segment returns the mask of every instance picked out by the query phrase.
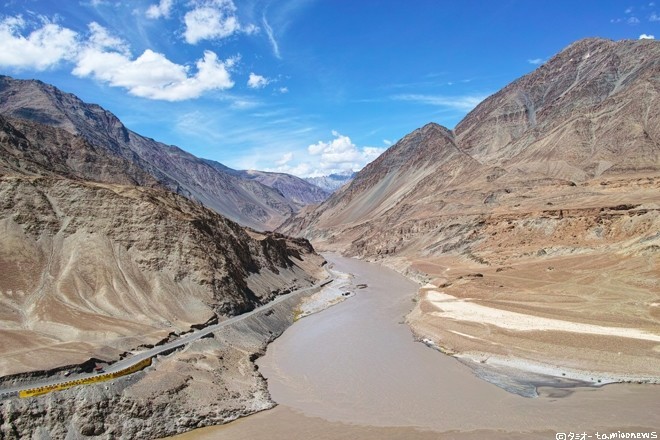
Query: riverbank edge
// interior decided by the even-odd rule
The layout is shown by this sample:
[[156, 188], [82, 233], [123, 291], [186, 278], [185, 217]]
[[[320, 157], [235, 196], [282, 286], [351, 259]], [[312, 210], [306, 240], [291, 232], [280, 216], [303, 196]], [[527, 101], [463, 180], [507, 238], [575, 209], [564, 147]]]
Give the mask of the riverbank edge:
[[[293, 296], [269, 308], [218, 331], [224, 333], [236, 332], [241, 333], [249, 332], [259, 341], [258, 345], [247, 350], [245, 354], [259, 379], [251, 399], [235, 411], [221, 410], [216, 415], [199, 410], [197, 416], [189, 412], [172, 417], [170, 405], [159, 407], [151, 402], [127, 398], [123, 391], [137, 384], [162, 363], [166, 362], [181, 349], [166, 355], [159, 355], [154, 358], [154, 365], [142, 371], [115, 381], [72, 388], [38, 397], [25, 399], [13, 398], [0, 402], [0, 437], [10, 439], [33, 438], [62, 439], [76, 437], [105, 439], [114, 438], [126, 439], [137, 438], [164, 438], [207, 426], [224, 424], [275, 407], [276, 403], [270, 398], [266, 380], [258, 371], [256, 360], [265, 354], [267, 346], [295, 322], [294, 312], [302, 299], [319, 292], [333, 282], [334, 278], [330, 272], [324, 268], [326, 277], [318, 281], [317, 288]], [[169, 400], [173, 402], [179, 399], [178, 390], [168, 390]], [[222, 396], [218, 396], [218, 403], [224, 402]], [[200, 343], [199, 339], [187, 347]], [[162, 423], [165, 419], [172, 423]]]
[[429, 275], [410, 268], [410, 264], [402, 264], [402, 260], [394, 261], [384, 259], [374, 260], [351, 257], [381, 265], [402, 275], [419, 286], [413, 298], [414, 305], [404, 320], [411, 331], [415, 340], [445, 355], [452, 357], [470, 369], [478, 377], [510, 392], [526, 397], [537, 397], [546, 393], [541, 390], [550, 388], [563, 389], [584, 387], [588, 388], [597, 388], [613, 384], [637, 384], [660, 385], [660, 376], [625, 374], [592, 370], [587, 367], [581, 368], [559, 366], [555, 359], [548, 359], [546, 363], [513, 356], [506, 357], [495, 353], [464, 351], [444, 347], [433, 339], [433, 335], [427, 335], [417, 329], [411, 319], [416, 311], [418, 302], [425, 287], [430, 281]]

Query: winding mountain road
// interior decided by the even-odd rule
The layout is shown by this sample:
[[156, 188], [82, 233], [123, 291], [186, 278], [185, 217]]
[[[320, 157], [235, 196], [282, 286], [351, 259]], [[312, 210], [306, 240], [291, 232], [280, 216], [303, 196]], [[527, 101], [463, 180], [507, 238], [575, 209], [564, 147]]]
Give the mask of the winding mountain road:
[[[249, 312], [229, 318], [223, 321], [182, 336], [175, 340], [138, 353], [113, 363], [105, 368], [104, 373], [109, 374], [123, 371], [145, 360], [161, 354], [165, 354], [198, 340], [218, 330], [264, 311], [289, 298], [321, 288], [334, 281], [334, 276], [312, 286], [294, 291], [276, 298], [268, 303], [256, 308]], [[48, 386], [56, 386], [74, 381], [99, 376], [94, 373], [83, 373], [60, 378], [54, 378], [43, 380], [37, 380], [23, 383], [14, 387], [0, 388], [0, 400], [17, 396], [21, 391]]]

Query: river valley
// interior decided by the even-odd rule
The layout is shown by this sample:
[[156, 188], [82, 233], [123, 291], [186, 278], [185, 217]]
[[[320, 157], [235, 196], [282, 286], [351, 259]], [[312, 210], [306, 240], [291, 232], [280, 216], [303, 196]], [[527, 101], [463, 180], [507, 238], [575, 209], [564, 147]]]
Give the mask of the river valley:
[[[472, 370], [454, 359], [415, 341], [409, 328], [404, 322], [406, 314], [411, 310], [418, 286], [399, 274], [379, 265], [330, 254], [324, 255], [337, 271], [353, 274], [352, 289], [357, 295], [333, 307], [300, 320], [269, 346], [266, 355], [258, 361], [259, 370], [268, 380], [269, 390], [278, 407], [223, 426], [204, 428], [176, 438], [237, 438], [312, 438], [323, 439], [348, 438], [554, 438], [557, 432], [571, 433], [648, 432], [658, 431], [657, 415], [660, 410], [660, 395], [655, 385], [617, 384], [599, 388], [581, 387], [565, 389], [544, 388], [539, 390], [540, 398], [529, 398], [511, 393], [477, 377]], [[355, 288], [366, 283], [366, 289]]]

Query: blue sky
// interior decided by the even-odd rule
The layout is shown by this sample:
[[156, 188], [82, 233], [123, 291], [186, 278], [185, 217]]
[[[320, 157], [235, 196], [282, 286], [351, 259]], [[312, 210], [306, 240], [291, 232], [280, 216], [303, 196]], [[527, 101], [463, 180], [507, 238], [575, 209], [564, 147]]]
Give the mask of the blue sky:
[[315, 0], [69, 0], [65, 1], [5, 0], [0, 15], [0, 73], [16, 77], [40, 79], [114, 112], [131, 130], [238, 169], [255, 168], [308, 176], [360, 168], [406, 134], [431, 121], [451, 128], [481, 100], [531, 70], [578, 38], [597, 36], [618, 40], [660, 36], [660, 8], [652, 1], [569, 1]]

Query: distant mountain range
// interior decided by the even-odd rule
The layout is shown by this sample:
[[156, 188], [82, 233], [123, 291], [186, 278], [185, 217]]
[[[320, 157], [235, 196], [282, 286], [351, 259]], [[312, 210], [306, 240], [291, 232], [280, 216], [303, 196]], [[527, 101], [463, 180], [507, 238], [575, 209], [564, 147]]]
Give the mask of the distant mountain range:
[[304, 180], [316, 186], [321, 188], [330, 193], [335, 191], [353, 179], [357, 173], [350, 171], [349, 172], [332, 174], [326, 176], [314, 177], [308, 177], [304, 178]]
[[305, 206], [320, 203], [329, 197], [331, 192], [311, 183], [304, 179], [289, 174], [254, 170], [231, 170], [230, 172], [243, 179], [256, 181], [280, 192], [284, 197], [295, 205], [299, 209]]
[[[321, 201], [328, 195], [318, 188], [298, 178], [278, 173], [253, 173], [233, 170], [217, 162], [197, 158], [175, 146], [166, 145], [149, 138], [144, 137], [126, 128], [116, 116], [97, 105], [85, 103], [75, 96], [39, 81], [14, 79], [0, 75], [0, 113], [6, 117], [30, 121], [65, 131], [80, 138], [96, 148], [106, 159], [114, 163], [122, 162], [127, 168], [122, 174], [128, 183], [141, 184], [145, 182], [165, 188], [199, 202], [234, 221], [259, 230], [272, 230], [304, 205]], [[90, 170], [95, 169], [82, 163], [69, 162], [70, 172], [83, 172], [85, 167]]]

